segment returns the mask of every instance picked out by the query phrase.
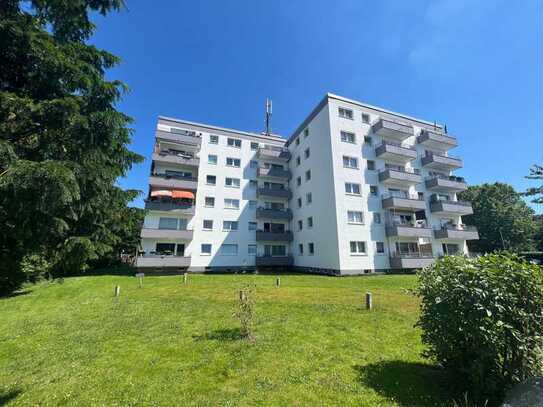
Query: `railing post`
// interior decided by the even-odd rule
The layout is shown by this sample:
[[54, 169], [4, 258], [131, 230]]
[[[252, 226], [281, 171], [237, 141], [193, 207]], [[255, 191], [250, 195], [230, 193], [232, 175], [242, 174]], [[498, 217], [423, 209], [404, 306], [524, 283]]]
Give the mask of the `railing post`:
[[373, 305], [372, 300], [372, 293], [368, 292], [366, 294], [366, 309], [368, 310], [372, 310]]

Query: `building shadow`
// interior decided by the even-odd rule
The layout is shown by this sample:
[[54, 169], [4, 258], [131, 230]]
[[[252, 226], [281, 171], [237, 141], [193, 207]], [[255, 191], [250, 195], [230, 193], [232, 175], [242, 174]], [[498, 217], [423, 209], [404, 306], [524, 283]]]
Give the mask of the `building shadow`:
[[393, 400], [401, 406], [433, 406], [443, 406], [452, 404], [453, 396], [448, 378], [444, 370], [434, 366], [398, 360], [389, 360], [367, 365], [357, 365], [353, 367], [358, 375], [358, 379], [361, 384], [374, 390], [382, 396]]
[[225, 328], [221, 329], [218, 329], [208, 333], [201, 335], [192, 336], [196, 341], [200, 341], [211, 340], [225, 342], [237, 341], [242, 339], [241, 331], [240, 328]]
[[18, 397], [22, 392], [20, 389], [14, 389], [12, 390], [4, 391], [0, 391], [0, 406], [8, 405], [6, 404], [11, 401], [12, 401]]

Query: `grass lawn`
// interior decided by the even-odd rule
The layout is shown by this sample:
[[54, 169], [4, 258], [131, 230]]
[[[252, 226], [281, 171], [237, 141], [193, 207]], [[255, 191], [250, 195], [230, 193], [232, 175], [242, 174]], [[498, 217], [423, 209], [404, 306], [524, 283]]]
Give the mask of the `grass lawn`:
[[[12, 297], [0, 299], [0, 405], [102, 405], [106, 406], [199, 405], [204, 406], [279, 405], [436, 406], [449, 405], [447, 387], [440, 372], [421, 358], [420, 330], [413, 328], [418, 312], [418, 300], [406, 291], [416, 285], [415, 276], [382, 276], [343, 278], [319, 276], [281, 276], [281, 288], [274, 288], [275, 276], [190, 275], [188, 285], [183, 285], [179, 276], [145, 277], [143, 288], [139, 288], [137, 278], [124, 276], [91, 276], [65, 279], [64, 283], [42, 283]], [[233, 317], [238, 291], [246, 283], [256, 283], [256, 344], [239, 339], [239, 324]], [[374, 294], [374, 311], [364, 311], [364, 297], [367, 290]], [[120, 299], [113, 298], [115, 284], [121, 285]]]

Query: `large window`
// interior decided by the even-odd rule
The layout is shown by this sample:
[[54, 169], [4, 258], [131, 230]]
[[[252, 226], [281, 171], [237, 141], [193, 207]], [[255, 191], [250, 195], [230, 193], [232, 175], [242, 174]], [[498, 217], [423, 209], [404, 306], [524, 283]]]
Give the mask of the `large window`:
[[350, 223], [363, 224], [363, 213], [360, 211], [348, 211], [348, 222]]
[[353, 145], [356, 141], [355, 134], [351, 132], [343, 131], [342, 130], [340, 134], [341, 136], [341, 141], [344, 142], [349, 143], [353, 143]]
[[241, 141], [240, 139], [228, 138], [227, 141], [227, 145], [231, 147], [240, 148], [241, 148]]
[[228, 166], [235, 167], [239, 168], [241, 164], [241, 160], [237, 158], [233, 158], [227, 157], [226, 160], [226, 165]]
[[286, 256], [286, 246], [282, 245], [265, 245], [264, 248], [264, 252], [265, 256]]
[[257, 254], [257, 245], [255, 244], [249, 244], [248, 247], [248, 255], [252, 256], [256, 256]]
[[155, 252], [157, 254], [163, 255], [167, 255], [184, 256], [185, 244], [179, 243], [178, 244], [172, 243], [156, 243], [156, 247]]
[[384, 246], [384, 242], [376, 242], [376, 253], [379, 254], [384, 254], [385, 251]]
[[351, 241], [350, 244], [350, 253], [352, 254], [361, 255], [365, 255], [366, 253], [366, 243], [363, 241]]
[[216, 176], [212, 175], [207, 175], [206, 178], [206, 184], [209, 185], [216, 185]]
[[343, 157], [343, 166], [346, 168], [350, 168], [357, 169], [358, 167], [358, 159], [354, 157], [344, 156]]
[[238, 245], [236, 244], [222, 244], [220, 250], [221, 255], [236, 256], [238, 253]]
[[224, 199], [224, 207], [228, 209], [239, 209], [239, 200], [237, 199], [231, 199], [228, 198]]
[[356, 183], [345, 183], [345, 191], [347, 194], [360, 195], [360, 184]]
[[215, 205], [215, 198], [213, 197], [205, 197], [205, 207], [214, 207]]
[[226, 231], [234, 231], [238, 230], [238, 222], [236, 221], [223, 221], [223, 230]]
[[219, 138], [219, 136], [215, 135], [210, 135], [209, 138], [209, 143], [212, 144], [218, 144]]
[[201, 255], [211, 255], [212, 247], [212, 245], [211, 244], [203, 243], [205, 244], [201, 244]]
[[207, 219], [203, 220], [203, 229], [206, 230], [212, 230], [213, 228], [213, 220], [205, 220]]
[[217, 164], [217, 155], [210, 155], [212, 154], [208, 155], [208, 164], [215, 165]]
[[160, 217], [159, 220], [159, 229], [174, 230], [186, 230], [188, 221], [184, 218], [178, 218]]
[[231, 178], [227, 177], [226, 179], [225, 177], [225, 186], [235, 188], [239, 188], [240, 186], [240, 179], [238, 178]]
[[353, 120], [353, 110], [340, 107], [339, 106], [338, 111], [339, 117]]

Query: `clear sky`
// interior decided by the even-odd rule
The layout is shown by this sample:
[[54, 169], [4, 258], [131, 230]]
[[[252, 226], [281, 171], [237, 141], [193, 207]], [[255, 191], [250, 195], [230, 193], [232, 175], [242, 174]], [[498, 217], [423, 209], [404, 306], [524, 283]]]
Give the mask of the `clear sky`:
[[[171, 1], [126, 0], [128, 10], [95, 19], [99, 28], [91, 42], [123, 58], [122, 64], [107, 75], [127, 83], [131, 89], [118, 108], [135, 119], [132, 149], [148, 158], [119, 182], [124, 187], [146, 191], [154, 133], [158, 114], [248, 131], [262, 131], [264, 123], [264, 105], [266, 97], [274, 99], [273, 131], [287, 138], [327, 91], [428, 120], [447, 124], [449, 132], [457, 136], [460, 146], [450, 153], [464, 158], [465, 169], [456, 172], [472, 184], [500, 181], [512, 184], [519, 191], [534, 183], [524, 178], [532, 164], [543, 162], [543, 0], [465, 0], [406, 1], [400, 0], [289, 0]], [[541, 214], [543, 205], [533, 206]], [[141, 197], [134, 204], [142, 206]]]

